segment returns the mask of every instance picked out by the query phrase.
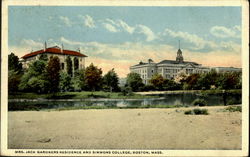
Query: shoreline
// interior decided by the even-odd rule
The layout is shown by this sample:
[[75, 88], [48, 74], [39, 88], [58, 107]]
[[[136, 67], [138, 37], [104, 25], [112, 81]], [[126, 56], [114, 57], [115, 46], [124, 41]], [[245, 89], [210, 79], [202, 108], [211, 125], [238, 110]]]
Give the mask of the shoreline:
[[145, 97], [147, 98], [133, 98], [135, 99], [127, 98], [122, 98], [118, 99], [112, 98], [93, 98], [77, 99], [46, 99], [42, 98], [41, 100], [41, 98], [33, 99], [8, 99], [8, 102], [39, 102], [37, 101], [46, 102], [51, 102], [56, 101], [54, 102], [59, 101], [57, 102], [63, 101], [67, 101], [69, 102], [74, 101], [72, 102], [77, 101], [84, 101], [82, 102], [87, 101], [119, 101], [124, 100], [129, 101], [142, 100], [146, 99], [151, 100], [161, 100], [165, 98], [163, 97], [149, 98]]
[[99, 91], [93, 92], [89, 91], [75, 92], [70, 92], [56, 93], [55, 95], [51, 94], [47, 94], [27, 93], [12, 93], [8, 95], [8, 100], [19, 100], [17, 99], [34, 100], [78, 100], [99, 99], [115, 99], [119, 100], [126, 99], [131, 99], [133, 100], [138, 99], [142, 99], [159, 98], [159, 95], [163, 95], [162, 96], [170, 94], [221, 94], [225, 93], [234, 94], [240, 94], [242, 93], [242, 89], [234, 89], [232, 90], [183, 90], [163, 91], [155, 91], [139, 92], [135, 92], [134, 91], [132, 95], [121, 95], [121, 92], [107, 92]]
[[131, 109], [171, 109], [186, 108], [184, 109], [201, 108], [218, 107], [226, 107], [224, 108], [233, 107], [242, 107], [242, 104], [235, 104], [231, 105], [219, 105], [201, 106], [195, 106], [189, 105], [191, 106], [179, 105], [154, 105], [136, 106], [130, 106], [120, 107], [116, 106], [112, 107], [108, 106], [76, 106], [70, 107], [52, 108], [46, 108], [38, 109], [34, 107], [26, 110], [10, 110], [7, 112], [25, 111], [59, 111], [76, 110], [100, 110], [119, 109], [117, 110], [122, 109], [122, 110]]

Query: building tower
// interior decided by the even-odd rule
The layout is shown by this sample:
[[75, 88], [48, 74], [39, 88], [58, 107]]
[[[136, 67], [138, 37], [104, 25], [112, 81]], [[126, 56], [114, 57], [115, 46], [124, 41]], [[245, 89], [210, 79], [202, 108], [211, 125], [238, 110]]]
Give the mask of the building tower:
[[177, 52], [176, 62], [177, 60], [177, 62], [182, 63], [184, 59], [183, 60], [182, 52], [180, 48], [180, 39], [179, 41], [179, 48]]

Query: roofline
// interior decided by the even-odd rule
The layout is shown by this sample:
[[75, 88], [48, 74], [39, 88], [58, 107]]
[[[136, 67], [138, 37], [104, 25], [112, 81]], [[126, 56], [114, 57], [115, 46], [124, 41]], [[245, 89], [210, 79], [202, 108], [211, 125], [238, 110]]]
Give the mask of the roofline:
[[[28, 56], [24, 58], [24, 56], [20, 57], [23, 59], [26, 59], [32, 57], [42, 54], [48, 53], [49, 54], [63, 55], [75, 56], [80, 57], [88, 57], [88, 56], [83, 54], [84, 56], [73, 55], [67, 54], [54, 53], [48, 52], [43, 52], [45, 53], [41, 53], [30, 56]], [[70, 49], [70, 51], [71, 51], [71, 50]]]
[[[29, 53], [24, 55], [24, 56], [20, 57], [23, 59], [25, 59], [36, 56], [40, 54], [48, 53], [52, 54], [63, 55], [67, 55], [81, 57], [88, 57], [88, 56], [79, 52], [71, 50], [65, 49], [62, 50], [67, 51], [71, 51], [76, 52], [82, 55], [84, 56], [82, 56], [71, 54], [56, 53], [50, 52], [46, 52], [47, 49], [54, 48], [55, 46], [52, 47], [46, 48], [45, 52], [43, 49], [42, 49], [32, 52]], [[25, 57], [27, 55], [29, 54], [38, 52], [39, 51], [43, 51], [43, 52], [36, 54]]]

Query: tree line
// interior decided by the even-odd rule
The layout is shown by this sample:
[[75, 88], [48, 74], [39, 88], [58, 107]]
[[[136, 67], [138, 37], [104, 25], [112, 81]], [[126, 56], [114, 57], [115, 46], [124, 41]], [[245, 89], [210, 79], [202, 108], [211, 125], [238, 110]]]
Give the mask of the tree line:
[[45, 54], [41, 55], [38, 60], [36, 60], [30, 63], [27, 69], [23, 69], [18, 57], [11, 53], [8, 57], [8, 89], [10, 93], [19, 92], [51, 93], [73, 91], [98, 91], [121, 92], [125, 95], [134, 91], [151, 91], [158, 90], [156, 91], [171, 90], [191, 90], [224, 89], [241, 89], [242, 79], [241, 72], [236, 72], [218, 73], [213, 70], [207, 73], [186, 75], [183, 73], [178, 75], [174, 80], [170, 79], [166, 79], [160, 74], [154, 74], [147, 85], [144, 84], [139, 74], [133, 72], [128, 74], [126, 79], [126, 83], [123, 88], [119, 86], [119, 77], [113, 68], [102, 77], [103, 72], [101, 68], [99, 68], [92, 63], [84, 69], [79, 69], [79, 60], [75, 57], [72, 62], [69, 56], [66, 59], [66, 70], [61, 70], [60, 61], [58, 57], [56, 56], [48, 58]]

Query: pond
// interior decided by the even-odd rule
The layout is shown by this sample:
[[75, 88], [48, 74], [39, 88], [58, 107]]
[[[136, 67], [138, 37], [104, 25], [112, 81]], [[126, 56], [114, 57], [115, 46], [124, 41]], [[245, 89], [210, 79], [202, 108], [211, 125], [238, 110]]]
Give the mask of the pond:
[[178, 105], [187, 106], [191, 105], [197, 99], [202, 99], [206, 101], [208, 106], [221, 105], [241, 104], [241, 94], [237, 93], [217, 94], [211, 94], [203, 95], [205, 94], [185, 93], [179, 94], [161, 94], [159, 98], [132, 99], [93, 99], [73, 100], [75, 99], [65, 100], [62, 99], [58, 100], [38, 100], [34, 101], [22, 100], [24, 101], [17, 100], [13, 100], [9, 99], [8, 106], [9, 111], [24, 110], [28, 110], [57, 109], [69, 107], [74, 107], [97, 106], [104, 106], [110, 108], [115, 108], [138, 107], [158, 105]]

